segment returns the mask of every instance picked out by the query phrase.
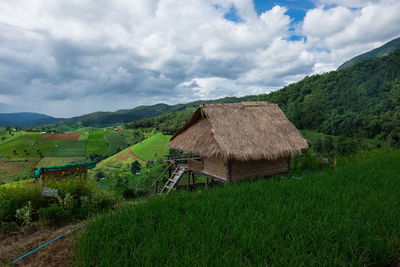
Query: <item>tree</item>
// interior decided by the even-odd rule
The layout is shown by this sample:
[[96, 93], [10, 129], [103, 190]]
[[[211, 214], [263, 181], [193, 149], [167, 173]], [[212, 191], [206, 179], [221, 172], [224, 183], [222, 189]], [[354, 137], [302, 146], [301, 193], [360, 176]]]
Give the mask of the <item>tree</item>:
[[139, 162], [135, 160], [132, 164], [131, 166], [131, 170], [132, 174], [137, 174], [135, 173], [140, 172], [141, 168], [141, 166]]

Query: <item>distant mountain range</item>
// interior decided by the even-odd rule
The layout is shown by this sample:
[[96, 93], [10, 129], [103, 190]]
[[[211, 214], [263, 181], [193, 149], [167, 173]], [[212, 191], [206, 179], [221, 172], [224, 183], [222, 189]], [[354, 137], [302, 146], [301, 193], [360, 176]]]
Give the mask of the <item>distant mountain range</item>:
[[57, 121], [64, 120], [61, 118], [56, 118], [43, 114], [27, 112], [20, 112], [18, 113], [0, 113], [0, 126], [21, 127], [36, 127], [42, 125], [49, 124]]
[[188, 106], [194, 106], [199, 105], [200, 101], [196, 101], [185, 105], [180, 104], [176, 105], [158, 104], [147, 106], [139, 106], [132, 109], [124, 109], [113, 112], [96, 112], [84, 115], [66, 119], [53, 123], [49, 126], [55, 127], [64, 125], [67, 126], [71, 126], [79, 123], [80, 124], [85, 127], [104, 127], [135, 121], [146, 118], [157, 116], [168, 112], [175, 111], [183, 110]]
[[389, 55], [390, 53], [399, 48], [400, 48], [400, 37], [389, 42], [382, 46], [365, 53], [357, 56], [345, 62], [340, 66], [339, 66], [337, 70], [339, 70], [347, 68], [367, 59], [380, 57]]

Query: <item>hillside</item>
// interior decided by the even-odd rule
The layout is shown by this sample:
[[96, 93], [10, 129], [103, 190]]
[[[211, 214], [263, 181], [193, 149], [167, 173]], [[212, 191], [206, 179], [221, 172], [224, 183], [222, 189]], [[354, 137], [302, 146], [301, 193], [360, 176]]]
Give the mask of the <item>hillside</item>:
[[168, 151], [167, 143], [168, 143], [171, 136], [160, 134], [162, 133], [158, 133], [150, 137], [141, 141], [136, 144], [121, 151], [105, 159], [98, 164], [99, 167], [125, 167], [131, 163], [136, 160], [131, 153], [131, 152], [141, 159], [145, 161], [155, 160], [158, 158], [162, 158]]
[[395, 50], [400, 48], [400, 37], [389, 42], [382, 46], [365, 53], [357, 56], [345, 62], [341, 65], [338, 68], [338, 70], [344, 69], [352, 66], [358, 63], [367, 59], [380, 57], [388, 55]]
[[56, 118], [43, 114], [27, 112], [22, 112], [18, 113], [0, 113], [0, 126], [21, 127], [36, 127], [47, 124], [55, 122], [62, 120], [61, 118]]
[[297, 128], [311, 130], [328, 134], [372, 138], [376, 137], [387, 141], [393, 145], [400, 145], [400, 48], [387, 56], [364, 61], [346, 69], [308, 77], [299, 82], [287, 86], [282, 89], [267, 95], [255, 97], [255, 99], [278, 103], [290, 120], [294, 123]]
[[318, 172], [289, 174], [278, 179], [259, 180], [193, 193], [171, 194], [167, 196], [151, 198], [126, 207], [113, 213], [101, 215], [89, 223], [78, 244], [79, 252], [77, 266], [117, 265], [152, 266], [264, 266], [268, 265], [287, 266], [395, 266], [393, 261], [399, 257], [400, 231], [397, 224], [400, 219], [400, 198], [399, 192], [400, 166], [400, 151], [376, 151], [339, 161], [336, 169]]

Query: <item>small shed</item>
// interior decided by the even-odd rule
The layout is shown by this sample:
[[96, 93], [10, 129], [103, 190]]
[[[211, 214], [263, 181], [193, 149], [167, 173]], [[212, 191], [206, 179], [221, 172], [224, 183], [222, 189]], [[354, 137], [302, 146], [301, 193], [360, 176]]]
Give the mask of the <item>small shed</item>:
[[172, 148], [186, 152], [190, 155], [197, 155], [201, 160], [188, 159], [184, 171], [202, 174], [214, 179], [231, 182], [269, 176], [276, 174], [288, 172], [290, 168], [290, 160], [293, 155], [308, 148], [308, 143], [297, 129], [287, 118], [277, 104], [262, 102], [243, 102], [230, 104], [201, 104], [186, 124], [174, 134], [168, 145]]
[[52, 166], [42, 167], [35, 171], [34, 174], [35, 180], [40, 182], [44, 186], [46, 179], [62, 179], [69, 176], [77, 176], [82, 177], [82, 174], [86, 180], [88, 169], [96, 168], [96, 162], [91, 161], [89, 162], [77, 163], [73, 163], [64, 165]]

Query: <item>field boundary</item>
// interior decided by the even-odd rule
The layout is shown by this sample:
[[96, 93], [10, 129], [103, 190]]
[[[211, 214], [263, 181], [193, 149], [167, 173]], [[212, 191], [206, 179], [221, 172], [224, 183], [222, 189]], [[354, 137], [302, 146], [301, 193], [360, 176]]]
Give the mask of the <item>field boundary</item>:
[[131, 149], [132, 148], [128, 148], [128, 151], [131, 155], [132, 156], [136, 159], [145, 163], [148, 162], [146, 160], [142, 159], [136, 155], [134, 153]]

